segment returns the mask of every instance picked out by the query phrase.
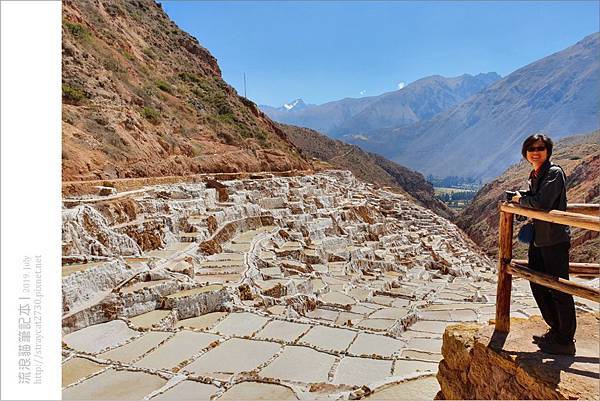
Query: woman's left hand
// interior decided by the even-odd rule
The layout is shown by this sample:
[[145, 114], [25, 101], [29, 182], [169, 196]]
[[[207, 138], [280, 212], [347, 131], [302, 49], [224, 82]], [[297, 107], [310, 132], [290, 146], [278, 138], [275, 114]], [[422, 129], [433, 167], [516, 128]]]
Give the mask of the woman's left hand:
[[517, 191], [515, 196], [512, 197], [511, 201], [514, 203], [519, 203], [520, 200], [522, 196], [519, 191]]

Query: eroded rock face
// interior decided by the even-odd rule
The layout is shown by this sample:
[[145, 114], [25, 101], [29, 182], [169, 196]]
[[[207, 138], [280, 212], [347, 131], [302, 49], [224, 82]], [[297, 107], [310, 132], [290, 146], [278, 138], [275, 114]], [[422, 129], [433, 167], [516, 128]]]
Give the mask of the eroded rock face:
[[[94, 196], [65, 199], [63, 273], [64, 296], [63, 335], [81, 340], [64, 344], [68, 366], [81, 364], [78, 358], [127, 371], [140, 371], [169, 381], [147, 397], [165, 397], [170, 394], [188, 394], [201, 382], [219, 398], [233, 397], [247, 383], [262, 396], [282, 391], [297, 399], [326, 397], [358, 399], [384, 388], [417, 388], [434, 375], [440, 358], [441, 334], [447, 324], [460, 321], [483, 322], [493, 314], [494, 274], [491, 261], [452, 224], [403, 196], [364, 184], [347, 171], [330, 171], [313, 175], [280, 177], [258, 175], [252, 178], [220, 180], [218, 185], [203, 182], [153, 185], [104, 197]], [[125, 343], [106, 338], [106, 348], [97, 353], [82, 333], [102, 331], [101, 326], [116, 321], [126, 325], [134, 336]], [[84, 394], [94, 388], [93, 372], [65, 386], [66, 394]], [[524, 298], [515, 284], [514, 300]], [[134, 376], [123, 374], [123, 380], [135, 382]], [[227, 198], [218, 195], [219, 188], [227, 190]]]
[[578, 326], [576, 336], [577, 354], [573, 357], [547, 354], [540, 351], [532, 341], [532, 334], [543, 334], [547, 327], [539, 315], [528, 319], [511, 319], [511, 332], [506, 336], [494, 332], [492, 325], [483, 326], [476, 324], [460, 324], [448, 326], [444, 332], [442, 350], [443, 359], [440, 363], [437, 376], [441, 389], [435, 399], [600, 399], [600, 391], [598, 387], [599, 363], [599, 343], [600, 323], [595, 315], [581, 312], [578, 316]]

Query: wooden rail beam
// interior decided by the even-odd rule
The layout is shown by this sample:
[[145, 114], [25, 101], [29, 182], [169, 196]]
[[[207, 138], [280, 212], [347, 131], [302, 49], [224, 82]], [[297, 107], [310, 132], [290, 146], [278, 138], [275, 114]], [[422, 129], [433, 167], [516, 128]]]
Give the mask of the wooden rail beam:
[[577, 213], [589, 215], [594, 216], [600, 216], [600, 204], [583, 204], [577, 203], [575, 204], [567, 204], [567, 212]]
[[[569, 265], [569, 274], [592, 276], [600, 276], [600, 264], [594, 263], [578, 263], [571, 262]], [[512, 259], [511, 263], [528, 267], [528, 260], [522, 259]]]
[[499, 234], [498, 277], [497, 287], [496, 310], [495, 329], [500, 332], [508, 333], [510, 330], [510, 310], [512, 281], [512, 277], [508, 272], [509, 264], [512, 258], [513, 219], [514, 215], [510, 212], [500, 211]]
[[508, 271], [511, 275], [524, 278], [534, 283], [566, 293], [594, 301], [600, 303], [600, 289], [590, 287], [544, 273], [533, 270], [523, 265], [513, 262], [508, 266]]
[[584, 214], [556, 210], [546, 211], [524, 208], [512, 203], [504, 202], [500, 204], [500, 211], [503, 212], [517, 214], [529, 217], [536, 219], [564, 225], [568, 225], [600, 232], [600, 217], [592, 216]]

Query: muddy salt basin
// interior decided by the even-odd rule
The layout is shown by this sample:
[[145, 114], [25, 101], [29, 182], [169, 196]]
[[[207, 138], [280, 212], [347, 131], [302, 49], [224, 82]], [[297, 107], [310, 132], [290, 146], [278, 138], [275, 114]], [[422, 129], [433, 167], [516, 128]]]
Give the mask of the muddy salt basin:
[[[63, 222], [63, 399], [239, 400], [244, 399], [433, 399], [439, 388], [435, 379], [444, 327], [453, 322], [485, 322], [494, 317], [495, 277], [493, 264], [457, 227], [405, 197], [356, 180], [348, 171], [330, 171], [313, 175], [221, 181], [226, 187], [226, 197], [204, 183], [153, 186], [119, 199], [64, 203]], [[515, 280], [512, 299], [512, 317], [537, 314], [526, 282]]]

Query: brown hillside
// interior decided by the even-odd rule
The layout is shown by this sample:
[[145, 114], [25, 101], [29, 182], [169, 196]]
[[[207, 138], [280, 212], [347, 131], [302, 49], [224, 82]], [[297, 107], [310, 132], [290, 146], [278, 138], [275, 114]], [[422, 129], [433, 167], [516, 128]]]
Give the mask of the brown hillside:
[[307, 156], [325, 162], [335, 168], [350, 170], [359, 179], [381, 186], [386, 186], [398, 189], [404, 193], [407, 193], [420, 204], [430, 209], [441, 216], [450, 219], [454, 217], [452, 211], [443, 203], [434, 198], [434, 188], [420, 173], [413, 171], [375, 154], [363, 151], [360, 147], [348, 144], [338, 140], [334, 140], [314, 130], [289, 125], [279, 124], [290, 140]]
[[[484, 186], [478, 193], [473, 201], [459, 217], [457, 223], [473, 240], [484, 248], [491, 257], [497, 255], [498, 219], [497, 205], [499, 200], [503, 199], [505, 190], [514, 190], [527, 187], [527, 179], [530, 169], [530, 164], [523, 161], [508, 169], [501, 176]], [[600, 131], [593, 134], [569, 137], [555, 144], [553, 155], [551, 160], [562, 167], [567, 175], [567, 197], [569, 203], [600, 203], [600, 138]], [[600, 238], [597, 232], [572, 228], [572, 237], [571, 260], [578, 262], [597, 262], [600, 256]], [[515, 242], [515, 257], [525, 258], [526, 253], [526, 246], [519, 242]], [[516, 233], [522, 222], [515, 226]]]
[[216, 59], [191, 36], [181, 30], [169, 18], [159, 5], [151, 0], [118, 0], [63, 1], [63, 114], [63, 181], [194, 174], [205, 172], [278, 171], [310, 168], [282, 131], [251, 102], [239, 96], [222, 78]]

